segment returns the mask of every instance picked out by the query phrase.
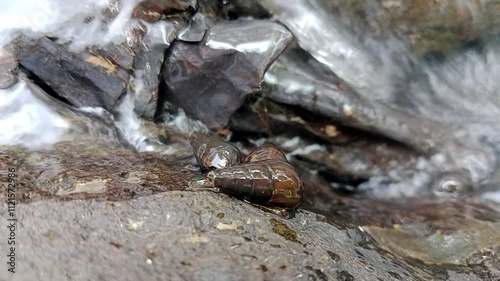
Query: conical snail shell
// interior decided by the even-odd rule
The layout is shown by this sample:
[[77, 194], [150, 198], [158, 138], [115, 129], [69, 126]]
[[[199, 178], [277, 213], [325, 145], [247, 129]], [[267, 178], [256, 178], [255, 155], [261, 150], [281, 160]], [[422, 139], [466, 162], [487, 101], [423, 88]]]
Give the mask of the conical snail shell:
[[293, 167], [286, 162], [279, 160], [266, 160], [258, 162], [245, 163], [229, 168], [212, 171], [208, 173], [207, 178], [214, 187], [218, 188], [222, 192], [250, 202], [270, 207], [279, 207], [289, 209], [296, 208], [300, 202], [303, 190], [301, 179]]
[[189, 139], [198, 163], [207, 170], [226, 168], [241, 163], [241, 155], [239, 149], [235, 146], [227, 142], [223, 141], [216, 136], [211, 136], [198, 132], [194, 132], [190, 135]]
[[266, 160], [270, 160], [272, 159], [285, 161], [286, 163], [287, 159], [286, 156], [279, 147], [272, 143], [267, 143], [258, 147], [249, 154], [244, 161], [244, 163], [256, 162]]

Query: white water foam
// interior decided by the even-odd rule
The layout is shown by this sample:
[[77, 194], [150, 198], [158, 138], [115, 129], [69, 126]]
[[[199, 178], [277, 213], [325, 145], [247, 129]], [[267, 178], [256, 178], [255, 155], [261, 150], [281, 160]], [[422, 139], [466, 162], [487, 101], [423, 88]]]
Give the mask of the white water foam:
[[[117, 1], [109, 0], [91, 0], [85, 1], [69, 0], [45, 0], [40, 1], [22, 0], [3, 3], [0, 12], [0, 46], [7, 44], [20, 33], [35, 37], [49, 36], [58, 38], [58, 43], [69, 43], [69, 51], [78, 52], [89, 46], [102, 46], [112, 42], [118, 44], [125, 42], [129, 39], [131, 30], [136, 26], [137, 22], [131, 19], [132, 10], [141, 0], [134, 0]], [[21, 80], [18, 84], [9, 89], [0, 91], [0, 144], [7, 145], [19, 144], [34, 148], [50, 144], [70, 138], [67, 134], [72, 130], [72, 123], [62, 113], [55, 110], [50, 99], [43, 101], [36, 97], [27, 86], [26, 82]], [[140, 151], [149, 151], [155, 149], [150, 145], [146, 145], [144, 141], [149, 137], [142, 127], [142, 123], [131, 111], [130, 100], [127, 96], [119, 109], [119, 118], [115, 124], [126, 140]], [[101, 108], [93, 108], [85, 107], [78, 110], [98, 116], [114, 119], [110, 113]], [[78, 122], [83, 122], [87, 133], [98, 135], [100, 128], [82, 118]], [[104, 14], [105, 10], [118, 13], [110, 19]], [[72, 118], [78, 119], [77, 109], [73, 109]]]
[[[94, 45], [102, 46], [111, 42], [120, 43], [125, 41], [134, 21], [130, 19], [134, 7], [141, 1], [137, 0], [127, 0], [118, 2], [106, 0], [88, 0], [84, 1], [74, 0], [42, 0], [38, 1], [28, 0], [19, 0], [17, 1], [3, 1], [0, 13], [0, 46], [7, 44], [20, 32], [36, 37], [45, 36], [57, 37], [62, 42], [70, 42], [70, 51], [80, 51], [87, 46]], [[104, 12], [107, 8], [112, 11], [118, 9], [121, 11], [113, 18], [107, 18]]]
[[7, 90], [0, 90], [0, 145], [22, 145], [35, 148], [45, 146], [61, 140], [70, 127], [70, 123], [33, 94], [26, 82], [21, 81], [11, 89]]

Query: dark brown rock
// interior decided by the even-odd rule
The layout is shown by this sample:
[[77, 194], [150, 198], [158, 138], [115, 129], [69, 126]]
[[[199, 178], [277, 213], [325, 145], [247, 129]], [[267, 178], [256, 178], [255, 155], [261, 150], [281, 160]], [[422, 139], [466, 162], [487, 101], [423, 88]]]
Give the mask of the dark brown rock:
[[155, 22], [161, 19], [165, 14], [182, 11], [189, 10], [194, 10], [197, 4], [197, 0], [147, 0], [142, 2], [134, 9], [133, 13], [133, 17], [138, 18], [145, 20], [149, 22]]
[[164, 65], [163, 77], [167, 85], [166, 94], [167, 101], [177, 104], [189, 113], [202, 121], [210, 128], [220, 128], [226, 125], [232, 113], [241, 106], [247, 95], [257, 92], [266, 70], [290, 42], [292, 38], [290, 33], [281, 25], [268, 21], [250, 21], [248, 22], [222, 22], [211, 28], [205, 40], [199, 44], [191, 44], [180, 42], [174, 43]]
[[128, 72], [124, 70], [108, 58], [88, 53], [79, 56], [70, 52], [63, 46], [59, 45], [47, 38], [34, 39], [24, 36], [19, 38], [18, 42], [19, 50], [18, 58], [21, 65], [33, 73], [56, 92], [59, 96], [64, 98], [70, 103], [78, 107], [92, 106], [93, 107], [102, 107], [108, 110], [112, 109], [126, 88], [129, 77]]

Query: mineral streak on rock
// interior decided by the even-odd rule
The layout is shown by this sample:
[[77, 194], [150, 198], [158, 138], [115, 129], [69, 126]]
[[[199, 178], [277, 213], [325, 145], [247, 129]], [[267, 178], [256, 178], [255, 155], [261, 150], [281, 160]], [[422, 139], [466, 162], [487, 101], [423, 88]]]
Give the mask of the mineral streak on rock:
[[47, 38], [34, 39], [26, 36], [21, 36], [17, 42], [19, 49], [18, 58], [21, 65], [33, 73], [56, 92], [60, 96], [72, 104], [79, 107], [89, 106], [96, 107], [101, 107], [110, 110], [114, 107], [117, 101], [126, 88], [129, 77], [128, 72], [118, 67], [110, 60], [97, 55], [92, 55], [81, 57], [68, 51], [65, 47], [59, 45]]
[[189, 10], [194, 10], [197, 5], [197, 0], [147, 0], [140, 3], [133, 11], [132, 17], [139, 18], [153, 23], [159, 21], [164, 16], [170, 13], [174, 13]]
[[167, 86], [166, 100], [181, 106], [188, 113], [201, 120], [210, 128], [221, 128], [227, 124], [230, 116], [241, 106], [247, 95], [254, 93], [259, 89], [265, 71], [291, 41], [293, 37], [287, 29], [280, 25], [271, 21], [262, 20], [260, 21], [247, 21], [221, 22], [210, 29], [204, 41], [199, 44], [190, 44], [182, 42], [175, 42], [172, 46], [164, 65], [163, 76]]

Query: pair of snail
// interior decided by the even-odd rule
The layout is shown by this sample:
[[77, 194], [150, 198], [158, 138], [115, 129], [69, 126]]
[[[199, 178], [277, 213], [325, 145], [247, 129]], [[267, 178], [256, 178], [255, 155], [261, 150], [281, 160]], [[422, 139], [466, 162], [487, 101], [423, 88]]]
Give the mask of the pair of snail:
[[299, 205], [302, 195], [303, 188], [301, 179], [294, 168], [289, 164], [284, 153], [275, 145], [270, 143], [262, 145], [254, 150], [242, 161], [242, 157], [238, 148], [232, 144], [221, 140], [216, 136], [210, 136], [199, 132], [195, 132], [190, 135], [189, 139], [197, 161], [205, 171], [209, 171], [205, 178], [197, 183], [202, 182], [201, 186], [217, 192], [221, 192], [246, 201], [280, 211], [287, 211], [294, 210]]

